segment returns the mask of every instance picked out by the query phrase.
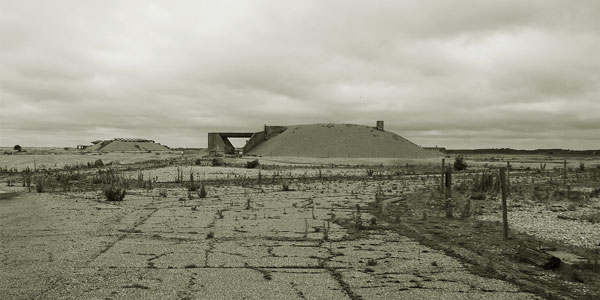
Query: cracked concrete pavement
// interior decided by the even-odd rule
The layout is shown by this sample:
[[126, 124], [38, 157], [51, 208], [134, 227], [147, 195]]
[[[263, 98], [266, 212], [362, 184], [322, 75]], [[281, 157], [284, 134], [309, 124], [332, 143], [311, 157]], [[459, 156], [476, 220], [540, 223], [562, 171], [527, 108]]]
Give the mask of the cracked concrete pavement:
[[[538, 299], [535, 295], [523, 292], [510, 283], [473, 275], [457, 260], [396, 233], [384, 231], [373, 231], [363, 236], [352, 236], [342, 227], [328, 220], [332, 217], [351, 217], [357, 204], [365, 205], [372, 200], [376, 186], [361, 186], [361, 182], [313, 182], [295, 191], [283, 192], [273, 186], [260, 188], [233, 186], [209, 187], [209, 198], [187, 200], [187, 191], [183, 189], [169, 189], [165, 198], [156, 191], [133, 190], [120, 204], [103, 202], [99, 192], [77, 193], [27, 193], [15, 198], [0, 200], [0, 298], [11, 299], [362, 299]], [[371, 216], [362, 212], [363, 223], [367, 223]]]

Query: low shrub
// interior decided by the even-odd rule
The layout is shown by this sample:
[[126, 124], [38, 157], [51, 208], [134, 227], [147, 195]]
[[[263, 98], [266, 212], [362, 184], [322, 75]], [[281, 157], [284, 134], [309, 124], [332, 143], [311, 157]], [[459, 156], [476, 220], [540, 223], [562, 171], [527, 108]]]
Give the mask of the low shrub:
[[212, 159], [212, 166], [223, 166], [224, 164], [224, 160], [222, 158], [216, 157]]
[[106, 186], [103, 191], [104, 194], [107, 201], [122, 201], [124, 198], [126, 194], [126, 188], [121, 184], [113, 184]]
[[468, 166], [464, 160], [463, 156], [462, 155], [458, 155], [455, 159], [454, 164], [454, 170], [459, 171], [466, 170]]
[[167, 191], [163, 189], [162, 189], [160, 190], [159, 191], [159, 196], [162, 197], [167, 197]]
[[293, 189], [291, 189], [288, 182], [287, 181], [283, 181], [282, 184], [282, 190], [285, 191], [293, 191]]
[[368, 259], [366, 264], [369, 266], [375, 266], [377, 265], [377, 261], [375, 259], [371, 258]]
[[470, 199], [477, 200], [484, 200], [486, 199], [486, 195], [482, 192], [472, 192], [470, 198]]
[[369, 221], [369, 223], [372, 227], [373, 226], [377, 225], [377, 219], [376, 217], [372, 217]]
[[580, 217], [581, 220], [583, 220], [596, 224], [600, 223], [600, 212], [592, 212], [594, 213], [585, 214]]
[[257, 168], [259, 166], [259, 162], [256, 158], [256, 160], [248, 161], [246, 163], [246, 168], [251, 169]]
[[578, 270], [572, 267], [566, 267], [568, 268], [561, 269], [560, 273], [562, 277], [563, 278], [570, 281], [575, 282], [584, 283], [585, 281], [585, 276]]
[[104, 161], [103, 163], [102, 159], [98, 159], [94, 162], [94, 166], [96, 167], [100, 167], [104, 166]]

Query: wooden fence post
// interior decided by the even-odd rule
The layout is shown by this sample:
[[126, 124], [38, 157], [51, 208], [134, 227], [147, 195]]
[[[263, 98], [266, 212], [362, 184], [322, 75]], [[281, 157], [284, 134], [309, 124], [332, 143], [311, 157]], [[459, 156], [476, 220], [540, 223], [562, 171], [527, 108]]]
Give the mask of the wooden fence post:
[[444, 185], [445, 167], [445, 158], [442, 158], [441, 173], [440, 194], [444, 195]]
[[505, 173], [506, 169], [504, 167], [500, 168], [500, 182], [501, 188], [502, 206], [502, 210], [503, 232], [503, 238], [505, 241], [508, 240], [508, 225], [507, 214], [506, 183], [506, 178]]
[[452, 168], [450, 167], [446, 169], [446, 184], [445, 188], [446, 194], [445, 192], [446, 217], [450, 217], [449, 218], [453, 217], [452, 206]]
[[506, 180], [506, 194], [509, 195], [510, 191], [510, 162], [507, 162]]
[[567, 163], [565, 159], [563, 162], [563, 186], [566, 187], [567, 170]]

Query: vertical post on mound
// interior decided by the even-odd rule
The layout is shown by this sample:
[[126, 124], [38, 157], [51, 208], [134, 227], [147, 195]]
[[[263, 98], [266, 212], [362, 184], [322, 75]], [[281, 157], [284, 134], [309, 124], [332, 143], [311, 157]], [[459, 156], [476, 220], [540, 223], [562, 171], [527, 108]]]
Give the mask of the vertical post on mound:
[[502, 207], [502, 211], [503, 233], [503, 240], [508, 240], [508, 231], [507, 210], [507, 196], [506, 191], [507, 193], [506, 182], [506, 168], [501, 166], [500, 171], [500, 183], [501, 187]]

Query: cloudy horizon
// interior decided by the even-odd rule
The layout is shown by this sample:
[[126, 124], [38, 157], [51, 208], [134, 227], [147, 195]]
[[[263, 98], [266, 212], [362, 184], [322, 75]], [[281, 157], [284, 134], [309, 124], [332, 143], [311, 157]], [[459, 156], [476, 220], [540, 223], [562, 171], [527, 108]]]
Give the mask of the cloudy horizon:
[[260, 131], [263, 125], [288, 125], [318, 123], [350, 123], [374, 126], [376, 120], [385, 120], [385, 128], [420, 145], [453, 148], [532, 148], [599, 149], [600, 73], [600, 19], [600, 1], [479, 1], [475, 0], [441, 1], [154, 1], [0, 1], [0, 146], [72, 146], [115, 137], [146, 137], [172, 147], [206, 147], [208, 131]]

